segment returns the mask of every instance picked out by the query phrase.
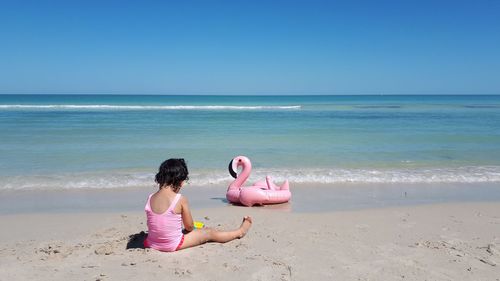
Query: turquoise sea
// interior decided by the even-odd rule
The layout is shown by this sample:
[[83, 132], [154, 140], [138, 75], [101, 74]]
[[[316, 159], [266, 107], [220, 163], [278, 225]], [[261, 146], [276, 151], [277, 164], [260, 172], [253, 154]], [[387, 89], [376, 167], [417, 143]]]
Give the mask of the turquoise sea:
[[229, 161], [237, 155], [246, 155], [252, 160], [254, 171], [250, 179], [259, 180], [266, 174], [270, 174], [278, 181], [288, 178], [292, 183], [343, 183], [348, 182], [371, 183], [455, 183], [500, 182], [500, 96], [426, 96], [180, 96], [108, 95], [0, 95], [0, 190], [119, 188], [135, 186], [154, 186], [153, 177], [159, 164], [168, 157], [181, 157], [186, 159], [191, 173], [190, 182], [196, 185], [226, 186], [231, 180], [227, 168]]

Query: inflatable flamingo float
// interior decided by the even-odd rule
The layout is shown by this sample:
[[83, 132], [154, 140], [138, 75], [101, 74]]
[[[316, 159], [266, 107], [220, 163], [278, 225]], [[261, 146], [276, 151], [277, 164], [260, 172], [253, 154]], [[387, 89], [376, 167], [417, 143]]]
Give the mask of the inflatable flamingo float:
[[[240, 203], [247, 206], [270, 204], [284, 203], [289, 201], [291, 197], [291, 193], [289, 189], [289, 184], [286, 179], [282, 186], [278, 186], [272, 182], [271, 178], [267, 175], [265, 181], [260, 181], [251, 186], [242, 187], [250, 175], [252, 166], [250, 160], [244, 156], [236, 156], [229, 164], [229, 172], [235, 179], [229, 186], [226, 195], [227, 200], [233, 203]], [[242, 172], [237, 176], [238, 167], [242, 166]]]

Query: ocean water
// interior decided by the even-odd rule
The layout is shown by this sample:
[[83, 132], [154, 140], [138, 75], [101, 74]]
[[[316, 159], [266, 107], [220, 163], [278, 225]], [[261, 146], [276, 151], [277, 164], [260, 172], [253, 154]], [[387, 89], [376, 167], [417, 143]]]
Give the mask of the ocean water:
[[0, 95], [0, 190], [115, 188], [143, 186], [154, 186], [153, 177], [160, 163], [167, 158], [182, 157], [188, 162], [191, 183], [200, 186], [226, 186], [231, 180], [227, 168], [229, 161], [237, 155], [246, 155], [251, 159], [254, 170], [250, 180], [261, 180], [267, 173], [279, 181], [288, 179], [293, 183], [461, 183], [500, 182], [500, 96], [233, 96], [58, 95]]

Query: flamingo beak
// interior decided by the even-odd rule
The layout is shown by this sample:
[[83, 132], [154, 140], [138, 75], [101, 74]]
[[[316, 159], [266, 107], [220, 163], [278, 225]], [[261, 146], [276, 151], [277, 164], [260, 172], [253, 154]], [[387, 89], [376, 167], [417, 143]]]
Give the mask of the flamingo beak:
[[233, 166], [233, 160], [231, 160], [229, 164], [228, 169], [230, 174], [233, 178], [237, 178], [237, 173], [238, 172], [234, 171]]

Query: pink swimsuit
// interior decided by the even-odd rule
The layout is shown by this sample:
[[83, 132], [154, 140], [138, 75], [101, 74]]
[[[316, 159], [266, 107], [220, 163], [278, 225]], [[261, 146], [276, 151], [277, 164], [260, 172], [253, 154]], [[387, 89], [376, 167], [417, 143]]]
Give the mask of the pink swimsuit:
[[181, 215], [174, 212], [174, 209], [182, 194], [177, 194], [170, 206], [163, 214], [157, 214], [152, 211], [150, 203], [151, 197], [154, 194], [150, 194], [145, 207], [147, 217], [148, 235], [143, 246], [152, 248], [161, 251], [173, 252], [180, 248], [184, 239], [184, 236], [182, 232], [182, 220]]

